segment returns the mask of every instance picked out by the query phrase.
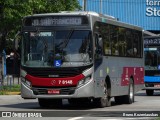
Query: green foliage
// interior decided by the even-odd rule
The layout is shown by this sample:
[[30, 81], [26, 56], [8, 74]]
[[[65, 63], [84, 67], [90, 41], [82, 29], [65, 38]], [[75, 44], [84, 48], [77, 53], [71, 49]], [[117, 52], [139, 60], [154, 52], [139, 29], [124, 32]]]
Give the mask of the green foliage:
[[[21, 26], [21, 21], [24, 16], [29, 15], [40, 13], [46, 13], [63, 11], [67, 11], [80, 10], [81, 8], [77, 0], [1, 0], [0, 3], [0, 34], [3, 36], [0, 36], [0, 43], [3, 45], [0, 45], [0, 47], [3, 46], [7, 38], [8, 39], [14, 39], [15, 34], [20, 30]], [[3, 43], [3, 44], [1, 43], [2, 41]]]
[[159, 117], [154, 120], [160, 120], [160, 117]]
[[6, 95], [8, 93], [6, 91], [2, 90], [0, 91], [0, 95]]
[[6, 92], [20, 92], [20, 87], [21, 89], [20, 85], [14, 85], [10, 86], [3, 86], [1, 91]]
[[[11, 86], [4, 86], [2, 87], [1, 85], [0, 90], [0, 95], [4, 95], [15, 94], [15, 93], [12, 92], [16, 92], [16, 94], [19, 93], [20, 93], [21, 86], [19, 85], [13, 85]], [[10, 92], [11, 92], [11, 93], [10, 94]]]

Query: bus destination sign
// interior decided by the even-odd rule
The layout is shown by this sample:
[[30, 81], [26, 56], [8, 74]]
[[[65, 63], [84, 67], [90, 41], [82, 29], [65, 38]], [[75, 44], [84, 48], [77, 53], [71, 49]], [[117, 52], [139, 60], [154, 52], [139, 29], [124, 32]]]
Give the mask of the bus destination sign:
[[152, 37], [150, 38], [144, 38], [144, 45], [160, 45], [160, 37]]
[[69, 17], [71, 16], [67, 16], [63, 17], [65, 16], [59, 17], [60, 16], [56, 17], [56, 16], [54, 17], [40, 17], [26, 18], [25, 22], [24, 23], [25, 26], [63, 26], [78, 25], [83, 25], [88, 23], [86, 17], [79, 17], [73, 16]]

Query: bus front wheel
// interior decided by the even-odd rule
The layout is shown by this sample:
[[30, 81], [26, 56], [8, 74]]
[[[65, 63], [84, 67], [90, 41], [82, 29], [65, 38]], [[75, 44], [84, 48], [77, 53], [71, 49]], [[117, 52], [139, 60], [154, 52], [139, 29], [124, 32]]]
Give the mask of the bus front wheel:
[[94, 103], [99, 107], [104, 108], [102, 107], [107, 107], [111, 106], [111, 97], [110, 97], [108, 92], [110, 91], [108, 87], [107, 89], [107, 85], [105, 81], [103, 89], [103, 93], [104, 95], [100, 98], [96, 98], [94, 99]]

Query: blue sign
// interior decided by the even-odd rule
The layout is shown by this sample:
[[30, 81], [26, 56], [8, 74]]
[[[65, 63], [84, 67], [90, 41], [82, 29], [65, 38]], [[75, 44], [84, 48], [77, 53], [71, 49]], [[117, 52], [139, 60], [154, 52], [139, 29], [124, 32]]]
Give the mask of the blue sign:
[[59, 67], [61, 66], [62, 62], [61, 60], [54, 60], [54, 66]]

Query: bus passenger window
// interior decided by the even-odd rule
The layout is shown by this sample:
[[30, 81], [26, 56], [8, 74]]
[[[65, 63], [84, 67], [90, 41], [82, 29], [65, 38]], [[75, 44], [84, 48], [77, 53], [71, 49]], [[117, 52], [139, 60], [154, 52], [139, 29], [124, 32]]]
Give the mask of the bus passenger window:
[[122, 27], [118, 27], [118, 44], [117, 42], [119, 51], [119, 56], [126, 56], [126, 39], [125, 35], [126, 29]]
[[132, 45], [127, 51], [127, 56], [132, 56], [133, 57], [137, 56], [137, 49], [134, 44], [132, 48]]
[[136, 56], [137, 56], [137, 51], [136, 44], [133, 44], [133, 55]]
[[111, 50], [110, 46], [109, 37], [107, 36], [104, 40], [104, 50], [105, 54], [110, 55], [111, 55]]

